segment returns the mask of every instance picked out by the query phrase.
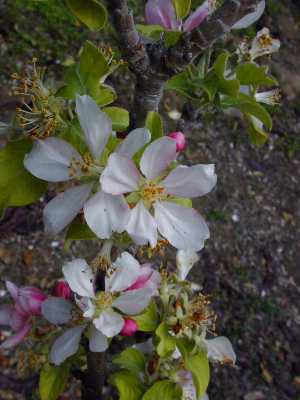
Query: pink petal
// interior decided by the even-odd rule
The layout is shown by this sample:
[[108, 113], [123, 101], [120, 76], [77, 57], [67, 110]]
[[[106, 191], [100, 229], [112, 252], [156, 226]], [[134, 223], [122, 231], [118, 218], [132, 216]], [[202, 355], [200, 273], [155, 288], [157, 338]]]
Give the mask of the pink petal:
[[8, 281], [4, 282], [6, 283], [6, 287], [12, 298], [13, 298], [16, 302], [18, 298], [18, 294], [19, 290], [17, 286], [12, 282]]
[[188, 31], [189, 32], [191, 31], [200, 25], [207, 17], [210, 13], [210, 5], [209, 7], [210, 0], [206, 0], [203, 4], [196, 9], [187, 19], [184, 24], [184, 31]]
[[179, 29], [180, 25], [180, 21], [177, 20], [176, 13], [173, 5], [172, 0], [148, 0], [145, 10], [145, 19], [147, 24], [155, 25], [159, 25], [163, 27], [168, 30], [175, 30]]
[[19, 344], [23, 341], [30, 331], [32, 326], [31, 323], [27, 323], [14, 335], [13, 335], [6, 340], [1, 344], [1, 348], [7, 349], [10, 348], [14, 347]]
[[0, 307], [0, 325], [11, 326], [11, 319], [12, 315], [14, 312], [14, 306], [11, 304], [5, 304]]

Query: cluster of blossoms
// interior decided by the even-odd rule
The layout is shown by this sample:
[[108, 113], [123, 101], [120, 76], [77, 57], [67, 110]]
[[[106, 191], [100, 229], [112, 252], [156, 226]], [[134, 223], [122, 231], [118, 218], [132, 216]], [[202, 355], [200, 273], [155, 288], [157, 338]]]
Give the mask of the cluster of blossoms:
[[[70, 182], [74, 184], [56, 197], [44, 209], [44, 221], [47, 232], [55, 234], [63, 230], [75, 217], [83, 209], [85, 219], [91, 230], [101, 239], [109, 239], [114, 232], [120, 233], [126, 231], [137, 245], [144, 245], [149, 243], [152, 247], [156, 246], [159, 237], [165, 238], [176, 248], [186, 250], [200, 250], [209, 235], [208, 227], [196, 210], [183, 205], [186, 198], [192, 198], [208, 194], [217, 183], [213, 165], [196, 165], [191, 167], [181, 166], [176, 161], [178, 144], [183, 143], [171, 137], [164, 137], [156, 140], [149, 144], [151, 137], [150, 132], [144, 128], [134, 130], [125, 138], [109, 156], [107, 144], [112, 134], [112, 121], [96, 104], [90, 96], [77, 96], [76, 109], [88, 151], [83, 156], [66, 141], [55, 137], [35, 141], [33, 149], [25, 158], [24, 165], [36, 177], [52, 182]], [[133, 159], [134, 155], [148, 144], [137, 166]]]

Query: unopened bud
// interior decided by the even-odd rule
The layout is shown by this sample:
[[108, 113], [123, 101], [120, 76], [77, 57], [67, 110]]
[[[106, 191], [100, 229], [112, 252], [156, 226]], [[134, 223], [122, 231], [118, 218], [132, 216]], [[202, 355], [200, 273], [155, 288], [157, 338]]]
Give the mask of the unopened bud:
[[176, 151], [179, 152], [184, 151], [187, 145], [185, 135], [181, 132], [172, 132], [168, 134], [168, 136], [176, 141]]

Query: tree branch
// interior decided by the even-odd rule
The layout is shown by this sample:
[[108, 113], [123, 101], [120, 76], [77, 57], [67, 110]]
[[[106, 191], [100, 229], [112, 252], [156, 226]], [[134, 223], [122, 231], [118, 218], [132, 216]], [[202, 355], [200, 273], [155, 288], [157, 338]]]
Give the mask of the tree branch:
[[145, 117], [149, 111], [158, 111], [159, 104], [163, 93], [163, 88], [166, 81], [175, 74], [183, 70], [198, 56], [206, 49], [213, 45], [216, 41], [231, 30], [233, 25], [243, 17], [254, 9], [259, 0], [225, 0], [224, 4], [213, 14], [211, 18], [202, 23], [200, 27], [189, 33], [184, 33], [177, 44], [169, 48], [165, 47], [163, 41], [158, 42], [145, 45], [136, 29], [132, 14], [128, 7], [127, 0], [110, 0], [108, 8], [112, 16], [116, 30], [119, 34], [121, 49], [125, 58], [128, 61], [130, 69], [136, 74], [136, 88], [134, 108], [134, 113], [135, 125], [140, 126], [144, 125]]
[[101, 353], [91, 352], [88, 349], [87, 354], [87, 370], [85, 376], [83, 380], [82, 389], [82, 400], [99, 400], [103, 399], [103, 389], [106, 377], [106, 365], [105, 352]]

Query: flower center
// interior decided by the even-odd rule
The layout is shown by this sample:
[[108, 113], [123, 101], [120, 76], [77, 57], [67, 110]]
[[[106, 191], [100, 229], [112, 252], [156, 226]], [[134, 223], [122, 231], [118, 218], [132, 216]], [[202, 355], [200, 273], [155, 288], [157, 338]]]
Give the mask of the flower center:
[[98, 315], [107, 308], [111, 307], [114, 300], [114, 297], [112, 293], [110, 292], [101, 291], [97, 296], [96, 301], [96, 315]]
[[83, 159], [79, 159], [73, 158], [70, 163], [69, 168], [69, 176], [72, 178], [80, 177], [82, 175], [97, 175], [101, 173], [102, 169], [102, 168], [94, 164], [94, 163], [89, 153], [87, 153], [81, 157]]
[[167, 193], [166, 193], [164, 188], [160, 186], [159, 186], [153, 182], [149, 182], [142, 188], [141, 193], [141, 197], [147, 202], [153, 203], [154, 202], [158, 200], [162, 200], [166, 198], [167, 197]]
[[258, 42], [260, 46], [260, 47], [264, 48], [268, 48], [268, 47], [272, 46], [272, 38], [271, 36], [267, 34], [265, 34], [261, 35], [258, 39]]

